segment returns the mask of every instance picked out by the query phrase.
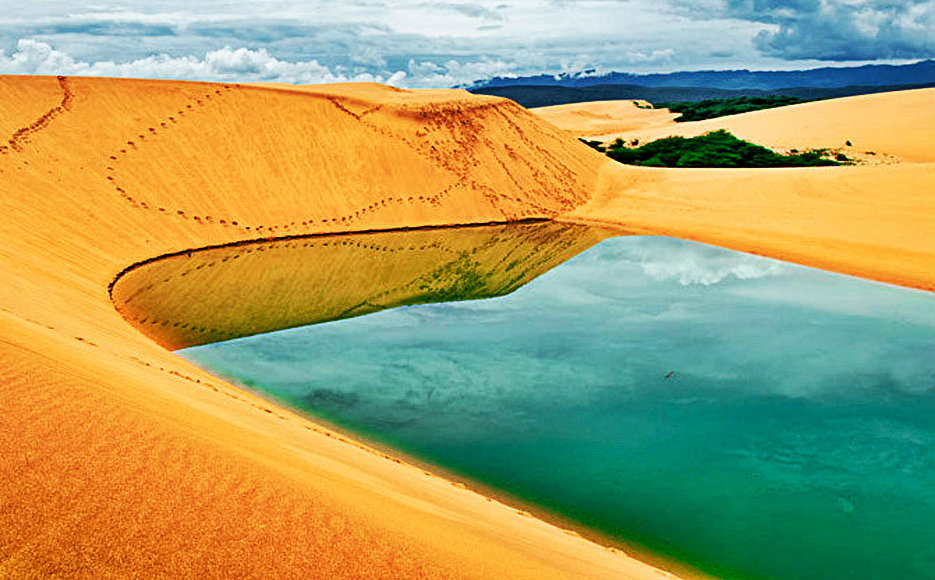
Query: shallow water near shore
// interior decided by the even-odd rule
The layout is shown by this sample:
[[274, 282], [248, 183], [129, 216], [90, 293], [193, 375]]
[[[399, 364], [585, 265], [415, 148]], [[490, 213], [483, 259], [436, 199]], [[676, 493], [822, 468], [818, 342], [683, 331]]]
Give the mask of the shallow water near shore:
[[[784, 579], [851, 578], [868, 580], [933, 578], [935, 554], [935, 296], [672, 239], [634, 236], [608, 239], [504, 296], [482, 300], [404, 306], [362, 317], [267, 333], [179, 351], [185, 358], [349, 430], [593, 527], [723, 577]], [[314, 293], [345, 292], [337, 278], [333, 284], [306, 289]], [[446, 269], [470, 282], [477, 271]], [[483, 297], [483, 293], [442, 293], [441, 297]]]

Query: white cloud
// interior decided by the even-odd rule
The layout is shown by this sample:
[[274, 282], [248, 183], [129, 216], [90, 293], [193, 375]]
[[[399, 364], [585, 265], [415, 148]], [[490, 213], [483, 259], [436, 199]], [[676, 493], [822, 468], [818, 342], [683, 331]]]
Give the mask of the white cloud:
[[593, 267], [597, 272], [606, 274], [619, 267], [637, 268], [655, 281], [673, 281], [683, 286], [708, 286], [731, 280], [753, 280], [787, 273], [791, 266], [779, 261], [692, 242], [676, 241], [670, 238], [651, 236], [629, 236], [589, 252], [586, 259], [594, 261]]
[[683, 286], [698, 284], [708, 286], [732, 278], [740, 280], [747, 280], [761, 278], [781, 272], [781, 266], [776, 262], [744, 257], [727, 257], [720, 259], [685, 253], [671, 260], [663, 261], [644, 260], [641, 264], [642, 271], [656, 280], [676, 280]]
[[392, 86], [400, 86], [405, 79], [407, 75], [404, 71], [397, 71], [391, 75], [386, 79], [385, 84]]
[[165, 0], [155, 3], [139, 0], [59, 0], [26, 3], [0, 16], [0, 72], [30, 72], [249, 81], [316, 82], [391, 78], [408, 87], [438, 87], [467, 83], [493, 75], [552, 74], [594, 68], [602, 71], [659, 72], [705, 68], [806, 68], [822, 64], [814, 59], [908, 59], [935, 55], [931, 32], [935, 11], [930, 0], [895, 3], [890, 0], [628, 0], [458, 0], [432, 3], [424, 0], [351, 0], [340, 2], [282, 0]]
[[681, 286], [700, 285], [708, 286], [732, 279], [737, 280], [750, 280], [779, 275], [787, 271], [788, 266], [779, 261], [737, 252], [731, 252], [715, 247], [697, 243], [683, 242], [674, 245], [670, 239], [649, 237], [633, 237], [626, 240], [630, 243], [618, 245], [612, 254], [618, 258], [622, 256], [638, 264], [643, 273], [658, 281], [677, 281]]
[[53, 50], [48, 44], [29, 39], [20, 39], [17, 44], [17, 50], [9, 57], [0, 51], [0, 65], [4, 72], [17, 73], [52, 74], [85, 74], [87, 65], [82, 67], [69, 56], [61, 52]]
[[277, 59], [268, 50], [226, 47], [208, 52], [202, 57], [189, 56], [173, 57], [163, 54], [123, 62], [105, 61], [90, 62], [80, 61], [46, 43], [33, 39], [20, 39], [10, 56], [0, 51], [0, 73], [25, 74], [52, 74], [119, 77], [167, 78], [213, 81], [269, 82], [305, 84], [345, 82], [377, 82], [399, 86], [434, 87], [448, 87], [481, 78], [507, 74], [515, 70], [514, 65], [503, 60], [484, 60], [476, 62], [461, 62], [453, 59], [440, 64], [429, 61], [410, 61], [406, 70], [383, 69], [376, 73], [348, 70], [344, 67], [327, 67], [316, 60], [293, 62]]
[[411, 77], [419, 86], [436, 87], [448, 87], [469, 82], [475, 79], [507, 75], [516, 71], [516, 64], [503, 60], [485, 60], [474, 62], [461, 62], [453, 59], [440, 64], [430, 61], [418, 61], [410, 60], [408, 66], [408, 72]]
[[675, 51], [672, 49], [664, 49], [660, 50], [654, 50], [648, 53], [637, 51], [632, 51], [627, 53], [628, 60], [633, 63], [649, 63], [666, 61], [670, 60], [675, 55]]
[[355, 63], [382, 68], [386, 66], [386, 61], [377, 49], [371, 46], [358, 46], [352, 48], [350, 52], [350, 60]]
[[[335, 72], [315, 60], [300, 62], [288, 62], [277, 59], [265, 49], [252, 50], [244, 48], [233, 49], [229, 47], [207, 52], [203, 58], [190, 56], [176, 57], [158, 55], [121, 63], [111, 61], [81, 62], [43, 42], [30, 39], [20, 39], [15, 50], [9, 57], [0, 51], [0, 70], [11, 73], [30, 74], [54, 74], [121, 77], [176, 78], [206, 80], [268, 81], [301, 84], [355, 81], [370, 82], [384, 82], [384, 76], [361, 73], [350, 76]], [[397, 75], [393, 79], [398, 82], [404, 77]]]

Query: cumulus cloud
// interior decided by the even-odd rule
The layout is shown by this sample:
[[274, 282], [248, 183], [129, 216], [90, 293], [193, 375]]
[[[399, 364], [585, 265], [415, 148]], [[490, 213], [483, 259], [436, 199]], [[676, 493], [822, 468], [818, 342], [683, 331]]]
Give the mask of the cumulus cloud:
[[501, 60], [486, 60], [464, 62], [453, 59], [440, 63], [410, 60], [402, 70], [385, 69], [386, 62], [377, 51], [362, 51], [355, 59], [376, 66], [380, 71], [374, 73], [340, 67], [328, 67], [315, 60], [293, 62], [277, 59], [266, 48], [254, 49], [226, 47], [206, 52], [203, 57], [187, 56], [173, 57], [163, 54], [123, 62], [105, 61], [88, 62], [78, 60], [46, 43], [32, 39], [20, 39], [10, 56], [0, 50], [0, 72], [16, 74], [54, 74], [92, 76], [154, 78], [169, 78], [211, 81], [274, 82], [305, 84], [344, 82], [377, 82], [398, 86], [448, 87], [487, 77], [510, 74], [516, 70], [514, 63]]
[[732, 279], [739, 280], [752, 280], [782, 274], [786, 268], [781, 262], [769, 259], [690, 242], [675, 242], [671, 239], [648, 237], [624, 238], [626, 243], [615, 244], [608, 255], [608, 259], [617, 260], [624, 258], [629, 262], [638, 264], [642, 272], [657, 281], [675, 281], [682, 286], [699, 285], [708, 286]]
[[675, 55], [675, 51], [672, 49], [663, 49], [661, 50], [653, 50], [649, 52], [633, 51], [627, 53], [627, 57], [631, 62], [636, 63], [658, 62], [670, 60]]
[[358, 46], [352, 48], [350, 52], [350, 60], [355, 63], [381, 68], [386, 66], [386, 61], [381, 54], [375, 47], [369, 46]]
[[391, 75], [386, 79], [385, 84], [398, 87], [403, 83], [407, 76], [404, 71], [397, 71]]
[[[31, 39], [20, 39], [10, 57], [0, 51], [0, 70], [11, 73], [32, 74], [55, 74], [95, 76], [162, 78], [179, 78], [203, 80], [270, 81], [301, 84], [353, 81], [384, 82], [384, 76], [364, 73], [348, 76], [332, 70], [316, 61], [288, 62], [277, 59], [265, 49], [252, 50], [244, 48], [233, 49], [229, 47], [207, 52], [202, 59], [193, 56], [175, 57], [158, 55], [121, 63], [110, 61], [85, 62], [79, 61], [45, 43]], [[397, 75], [393, 80], [398, 81], [403, 77]]]
[[808, 68], [820, 60], [836, 62], [919, 59], [935, 57], [935, 4], [928, 0], [556, 0], [452, 0], [447, 2], [362, 0], [343, 2], [277, 0], [271, 4], [245, 0], [164, 0], [155, 5], [138, 0], [61, 0], [22, 4], [14, 14], [0, 14], [0, 73], [20, 72], [165, 77], [214, 80], [257, 80], [306, 83], [345, 80], [388, 79], [407, 87], [435, 87], [465, 84], [488, 76], [572, 72], [592, 68], [602, 71], [660, 72], [705, 68]]
[[517, 68], [515, 64], [504, 60], [485, 60], [470, 62], [462, 62], [452, 59], [442, 63], [410, 60], [407, 68], [410, 76], [424, 86], [453, 86], [469, 82], [471, 80], [496, 76], [504, 76], [515, 72]]
[[681, 252], [676, 257], [663, 261], [656, 261], [651, 258], [644, 259], [640, 264], [644, 273], [657, 280], [676, 280], [681, 285], [685, 286], [698, 284], [708, 286], [732, 278], [740, 280], [758, 279], [778, 273], [782, 270], [778, 263], [747, 257], [709, 257], [696, 252]]

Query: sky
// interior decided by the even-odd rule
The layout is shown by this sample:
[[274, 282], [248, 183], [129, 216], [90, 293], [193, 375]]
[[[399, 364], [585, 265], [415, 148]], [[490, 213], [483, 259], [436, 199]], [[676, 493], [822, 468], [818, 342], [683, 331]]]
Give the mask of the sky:
[[0, 0], [0, 63], [0, 73], [91, 75], [227, 81], [266, 81], [304, 84], [349, 81], [377, 81], [404, 87], [448, 87], [494, 77], [589, 70], [645, 73], [708, 69], [782, 70], [875, 63], [902, 63], [935, 57], [935, 0], [512, 0], [433, 2], [414, 0], [295, 1], [291, 0], [135, 0], [116, 2], [105, 0]]

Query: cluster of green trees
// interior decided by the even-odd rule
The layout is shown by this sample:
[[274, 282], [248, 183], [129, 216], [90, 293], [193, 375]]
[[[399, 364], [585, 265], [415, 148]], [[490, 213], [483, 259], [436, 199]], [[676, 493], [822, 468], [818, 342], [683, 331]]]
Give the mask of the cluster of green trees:
[[692, 138], [670, 137], [656, 140], [641, 146], [629, 146], [620, 138], [605, 148], [597, 141], [580, 140], [621, 163], [651, 167], [695, 167], [716, 168], [837, 166], [850, 161], [842, 154], [837, 154], [836, 159], [830, 158], [832, 154], [826, 149], [808, 151], [787, 155], [781, 155], [767, 148], [740, 139], [723, 129]]
[[736, 97], [717, 99], [711, 99], [693, 102], [686, 101], [674, 102], [661, 102], [652, 104], [656, 109], [667, 108], [672, 112], [682, 114], [674, 120], [680, 122], [697, 121], [748, 112], [757, 110], [766, 109], [806, 102], [808, 101], [796, 97], [783, 95], [776, 95], [772, 96], [752, 97]]

